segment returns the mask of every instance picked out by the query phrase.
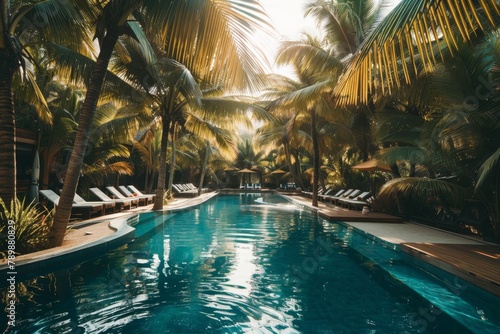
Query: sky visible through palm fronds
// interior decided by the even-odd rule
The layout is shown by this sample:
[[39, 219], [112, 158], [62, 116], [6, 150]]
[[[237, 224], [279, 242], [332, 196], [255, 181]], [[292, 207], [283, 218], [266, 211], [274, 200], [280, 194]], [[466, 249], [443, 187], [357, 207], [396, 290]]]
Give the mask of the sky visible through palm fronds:
[[[313, 0], [260, 0], [261, 3], [270, 17], [279, 33], [284, 37], [290, 39], [299, 37], [303, 31], [312, 33], [317, 29], [313, 20], [304, 17], [305, 6]], [[402, 0], [393, 0], [391, 6], [395, 6]]]
[[[313, 35], [318, 35], [320, 32], [313, 19], [304, 17], [305, 8], [308, 3], [312, 2], [312, 0], [261, 0], [260, 2], [268, 14], [279, 35], [281, 36], [282, 40], [299, 40], [303, 32]], [[275, 70], [279, 73], [290, 76], [289, 69], [284, 68], [280, 68]], [[275, 50], [270, 51], [269, 59], [272, 63], [274, 60], [274, 54]], [[392, 0], [391, 9], [398, 4], [401, 0]]]

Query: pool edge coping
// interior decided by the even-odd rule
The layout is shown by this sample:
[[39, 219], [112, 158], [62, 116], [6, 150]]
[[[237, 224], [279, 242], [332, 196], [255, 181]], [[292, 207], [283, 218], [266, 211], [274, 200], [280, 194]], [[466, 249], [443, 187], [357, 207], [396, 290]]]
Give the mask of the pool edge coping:
[[108, 228], [115, 231], [113, 233], [102, 238], [97, 239], [87, 243], [85, 242], [68, 247], [54, 247], [52, 251], [44, 250], [24, 255], [27, 257], [19, 260], [14, 260], [15, 266], [13, 270], [9, 268], [9, 261], [0, 264], [0, 274], [27, 276], [32, 277], [40, 274], [41, 268], [45, 268], [43, 272], [52, 271], [70, 266], [75, 259], [79, 260], [76, 264], [94, 259], [102, 255], [111, 250], [116, 249], [126, 244], [135, 238], [135, 228], [129, 225], [129, 220], [145, 212], [172, 212], [189, 209], [199, 205], [209, 200], [218, 195], [217, 191], [184, 201], [184, 198], [180, 198], [181, 202], [178, 206], [172, 206], [166, 205], [160, 210], [151, 210], [152, 205], [142, 207], [138, 210], [126, 212], [122, 212], [120, 217], [114, 217], [106, 218], [105, 216], [85, 221], [80, 222], [74, 227], [79, 228], [85, 226], [97, 224], [107, 224]]

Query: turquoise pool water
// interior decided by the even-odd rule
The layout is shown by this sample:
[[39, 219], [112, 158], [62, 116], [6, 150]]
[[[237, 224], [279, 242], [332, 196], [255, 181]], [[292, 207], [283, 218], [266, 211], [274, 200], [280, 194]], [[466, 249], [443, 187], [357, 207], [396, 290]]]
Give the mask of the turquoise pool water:
[[137, 228], [137, 237], [133, 242], [94, 260], [24, 281], [18, 286], [17, 333], [424, 333], [499, 333], [500, 305], [497, 300], [458, 280], [409, 265], [394, 247], [366, 237], [341, 223], [330, 222], [277, 196], [268, 194], [242, 194], [237, 196], [221, 195], [194, 209], [164, 214], [149, 213], [141, 214]]

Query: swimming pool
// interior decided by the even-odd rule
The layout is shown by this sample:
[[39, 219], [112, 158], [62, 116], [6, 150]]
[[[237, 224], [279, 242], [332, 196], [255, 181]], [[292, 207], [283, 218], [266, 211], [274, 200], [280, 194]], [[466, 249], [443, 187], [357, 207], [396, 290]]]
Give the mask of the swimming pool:
[[[479, 297], [475, 290], [451, 278], [443, 278], [408, 264], [394, 247], [366, 237], [341, 223], [327, 221], [310, 211], [294, 205], [275, 195], [243, 193], [239, 195], [220, 195], [194, 209], [163, 214], [151, 213], [141, 214], [137, 228], [137, 238], [132, 242], [97, 259], [21, 282], [18, 289], [17, 331], [21, 333], [320, 333], [497, 333], [499, 328], [499, 304], [493, 305], [491, 299]], [[433, 305], [447, 308], [447, 313]]]

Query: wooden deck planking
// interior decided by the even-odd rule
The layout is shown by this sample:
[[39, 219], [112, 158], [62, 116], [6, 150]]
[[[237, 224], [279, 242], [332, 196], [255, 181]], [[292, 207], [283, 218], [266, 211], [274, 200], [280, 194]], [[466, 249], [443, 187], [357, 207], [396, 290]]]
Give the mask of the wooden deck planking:
[[326, 204], [323, 202], [319, 202], [317, 208], [313, 208], [311, 205], [311, 199], [298, 195], [287, 195], [287, 197], [301, 204], [317, 210], [319, 215], [332, 220], [340, 221], [353, 222], [353, 221], [358, 222], [403, 223], [404, 220], [400, 217], [395, 216], [379, 212], [369, 212], [364, 214], [360, 211], [344, 208], [330, 204]]
[[369, 212], [363, 215], [360, 211], [348, 210], [350, 209], [332, 208], [328, 207], [320, 210], [319, 213], [322, 216], [330, 219], [339, 221], [364, 222], [396, 223], [404, 223], [402, 218], [379, 212]]
[[476, 245], [454, 244], [411, 243], [401, 244], [401, 249], [411, 255], [463, 279], [468, 282], [476, 285], [500, 297], [500, 245]]

